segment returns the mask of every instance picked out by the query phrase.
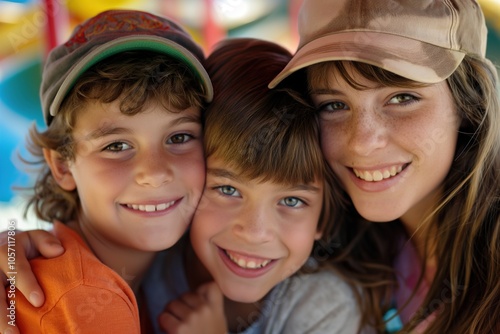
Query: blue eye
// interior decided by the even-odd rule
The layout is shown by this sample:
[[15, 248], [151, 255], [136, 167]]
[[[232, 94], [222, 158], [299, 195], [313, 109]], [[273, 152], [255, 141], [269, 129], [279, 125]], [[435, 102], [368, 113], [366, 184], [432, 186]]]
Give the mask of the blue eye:
[[180, 144], [185, 143], [192, 139], [194, 137], [188, 134], [182, 133], [180, 134], [176, 134], [170, 137], [167, 141], [168, 144]]
[[130, 145], [123, 142], [115, 142], [107, 146], [103, 149], [103, 151], [118, 152], [124, 151], [132, 148]]
[[216, 187], [216, 189], [222, 194], [228, 196], [232, 196], [237, 197], [235, 196], [240, 196], [239, 192], [234, 187], [226, 185], [223, 186]]
[[282, 204], [289, 207], [294, 207], [294, 208], [302, 206], [304, 203], [303, 201], [295, 197], [287, 197], [283, 199], [279, 202]]

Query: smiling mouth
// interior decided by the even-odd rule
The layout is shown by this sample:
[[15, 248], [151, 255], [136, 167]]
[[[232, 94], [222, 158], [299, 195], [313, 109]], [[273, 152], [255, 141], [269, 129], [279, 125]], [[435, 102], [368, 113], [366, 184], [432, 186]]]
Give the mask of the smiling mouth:
[[244, 269], [260, 269], [265, 267], [270, 264], [273, 260], [269, 259], [253, 258], [244, 258], [239, 255], [240, 254], [232, 253], [228, 250], [224, 250], [224, 252], [231, 261], [240, 267]]
[[150, 212], [163, 211], [174, 205], [176, 201], [175, 200], [167, 203], [161, 203], [156, 205], [150, 204], [145, 205], [141, 204], [126, 204], [126, 206], [130, 209], [139, 211], [144, 212]]
[[352, 169], [356, 177], [365, 181], [372, 182], [376, 182], [391, 178], [398, 174], [410, 164], [404, 164], [406, 165], [391, 166], [391, 167], [378, 170], [370, 170], [370, 171], [353, 168]]

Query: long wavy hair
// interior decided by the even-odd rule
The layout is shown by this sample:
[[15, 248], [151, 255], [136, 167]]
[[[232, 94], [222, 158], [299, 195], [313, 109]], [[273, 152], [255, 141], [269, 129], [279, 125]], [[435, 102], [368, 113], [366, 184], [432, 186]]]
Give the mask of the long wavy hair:
[[[500, 216], [500, 112], [497, 69], [487, 60], [467, 55], [459, 67], [447, 80], [458, 113], [462, 120], [459, 132], [453, 164], [443, 184], [443, 196], [432, 212], [422, 224], [429, 226], [437, 242], [432, 248], [437, 260], [436, 273], [427, 296], [420, 309], [402, 331], [408, 333], [435, 311], [437, 316], [429, 322], [425, 333], [439, 334], [446, 333], [500, 333]], [[374, 325], [380, 333], [386, 326], [382, 316], [389, 309], [396, 286], [396, 278], [393, 266], [402, 237], [407, 237], [400, 220], [384, 223], [371, 223], [360, 216], [346, 193], [347, 209], [335, 213], [335, 229], [331, 236], [331, 241], [337, 248], [330, 260], [347, 276], [357, 280], [362, 285], [363, 299], [364, 323]], [[352, 62], [353, 67], [365, 78], [386, 85], [408, 87], [423, 85], [367, 64]], [[312, 66], [307, 70], [309, 82], [326, 84], [332, 66], [354, 87], [361, 88], [348, 73], [343, 62], [327, 62]]]

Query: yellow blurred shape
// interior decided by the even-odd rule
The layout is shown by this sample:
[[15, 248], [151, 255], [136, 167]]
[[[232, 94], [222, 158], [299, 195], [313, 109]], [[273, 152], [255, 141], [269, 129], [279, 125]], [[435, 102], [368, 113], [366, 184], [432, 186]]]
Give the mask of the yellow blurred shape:
[[134, 0], [114, 0], [92, 1], [86, 1], [72, 0], [66, 2], [67, 7], [70, 12], [79, 18], [84, 20], [88, 18], [92, 17], [103, 11], [111, 9], [127, 9], [148, 10], [147, 5], [148, 1]]
[[487, 19], [490, 26], [497, 30], [497, 34], [500, 34], [500, 0], [480, 0], [479, 2], [482, 8], [486, 18]]
[[[0, 36], [3, 36], [0, 40], [0, 59], [4, 58], [10, 55], [21, 52], [23, 50], [36, 46], [42, 48], [42, 44], [44, 40], [44, 35], [47, 19], [44, 11], [40, 10], [40, 6], [31, 6], [31, 7], [23, 9], [22, 12], [15, 10], [11, 11], [12, 16], [12, 22], [8, 23], [4, 21], [0, 24]], [[9, 15], [2, 12], [2, 16]]]

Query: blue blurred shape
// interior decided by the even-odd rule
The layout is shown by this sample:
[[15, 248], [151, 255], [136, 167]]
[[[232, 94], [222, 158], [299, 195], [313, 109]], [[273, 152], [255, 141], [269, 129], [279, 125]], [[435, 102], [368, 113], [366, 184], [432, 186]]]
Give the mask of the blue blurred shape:
[[403, 328], [403, 325], [396, 309], [392, 308], [388, 310], [384, 316], [384, 320], [386, 321], [386, 333], [395, 333]]
[[29, 159], [25, 146], [25, 140], [29, 127], [35, 122], [39, 128], [45, 128], [38, 94], [41, 80], [41, 59], [31, 59], [2, 67], [6, 72], [0, 83], [0, 162], [1, 169], [0, 176], [0, 202], [8, 202], [16, 195], [11, 187], [25, 187], [29, 185], [30, 177], [22, 170], [23, 166], [19, 163], [18, 154]]

